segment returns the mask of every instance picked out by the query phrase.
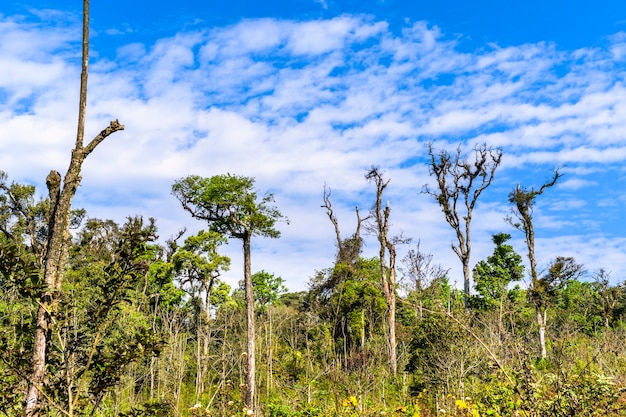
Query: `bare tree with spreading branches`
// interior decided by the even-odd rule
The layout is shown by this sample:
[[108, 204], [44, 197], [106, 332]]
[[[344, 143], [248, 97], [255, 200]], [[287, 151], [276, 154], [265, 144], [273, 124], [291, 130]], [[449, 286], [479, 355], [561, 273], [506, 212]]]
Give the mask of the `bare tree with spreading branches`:
[[467, 155], [463, 154], [460, 145], [453, 154], [445, 150], [435, 151], [432, 143], [428, 143], [428, 151], [430, 159], [429, 166], [429, 173], [437, 180], [437, 186], [435, 190], [426, 184], [423, 188], [423, 192], [433, 197], [440, 206], [448, 223], [456, 233], [457, 242], [451, 244], [453, 250], [461, 261], [463, 268], [465, 297], [466, 305], [470, 293], [471, 283], [471, 270], [470, 266], [471, 246], [470, 228], [474, 209], [477, 201], [482, 192], [492, 183], [496, 170], [500, 164], [502, 157], [502, 150], [485, 145], [475, 147], [473, 151], [473, 160]]

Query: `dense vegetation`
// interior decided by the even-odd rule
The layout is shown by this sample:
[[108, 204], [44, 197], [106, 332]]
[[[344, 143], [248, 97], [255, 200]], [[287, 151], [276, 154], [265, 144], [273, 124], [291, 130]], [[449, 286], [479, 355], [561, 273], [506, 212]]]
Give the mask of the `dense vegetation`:
[[[336, 263], [310, 277], [308, 291], [288, 294], [281, 277], [263, 270], [251, 275], [254, 300], [256, 375], [255, 415], [273, 416], [457, 415], [462, 416], [607, 416], [626, 415], [625, 290], [605, 270], [587, 272], [571, 258], [556, 257], [527, 289], [518, 285], [525, 274], [522, 259], [507, 242], [511, 235], [502, 232], [493, 236], [494, 253], [474, 266], [472, 295], [451, 286], [444, 266], [434, 264], [432, 255], [420, 252], [419, 242], [398, 262], [395, 319], [397, 372], [390, 363], [388, 307], [381, 279], [381, 257], [362, 257], [360, 229], [343, 240], [327, 192], [324, 204], [338, 232]], [[73, 210], [74, 231], [48, 343], [42, 415], [147, 416], [214, 416], [246, 414], [247, 340], [245, 282], [233, 289], [220, 280], [220, 273], [234, 266], [220, 251], [220, 245], [233, 234], [209, 222], [207, 230], [158, 243], [156, 220], [129, 217], [124, 224], [87, 217], [82, 210]], [[34, 186], [12, 183], [2, 174], [0, 206], [0, 413], [7, 416], [22, 415], [31, 369], [30, 361], [40, 296], [44, 291], [42, 251], [47, 237], [48, 199], [38, 198]], [[377, 233], [375, 210], [367, 215], [357, 212], [358, 224], [370, 233]], [[547, 354], [542, 358], [536, 312], [545, 313]], [[267, 196], [255, 206], [256, 193], [251, 192], [250, 207], [262, 207], [277, 216]], [[243, 177], [217, 176], [224, 181]]]

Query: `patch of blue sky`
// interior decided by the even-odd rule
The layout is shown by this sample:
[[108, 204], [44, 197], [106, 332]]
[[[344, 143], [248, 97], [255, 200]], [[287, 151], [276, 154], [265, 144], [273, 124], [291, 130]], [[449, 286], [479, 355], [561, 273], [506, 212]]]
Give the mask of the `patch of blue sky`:
[[572, 72], [572, 67], [576, 64], [576, 60], [568, 59], [569, 60], [564, 60], [560, 62], [555, 63], [551, 66], [550, 71], [556, 79], [562, 79]]
[[[10, 110], [14, 117], [18, 117], [23, 115], [34, 114], [35, 110], [34, 106], [37, 104], [35, 95], [30, 95], [23, 97], [17, 97], [17, 98], [9, 96], [3, 97], [2, 91], [0, 88], [0, 103], [10, 108]], [[3, 98], [8, 101], [3, 102]]]
[[330, 77], [341, 77], [347, 75], [355, 69], [355, 65], [343, 65], [339, 66], [339, 65], [332, 68], [328, 75]]
[[457, 78], [457, 75], [452, 73], [438, 73], [431, 77], [422, 79], [420, 84], [421, 84], [423, 88], [427, 90], [432, 88], [436, 88], [444, 86], [452, 86], [455, 82]]
[[8, 89], [8, 88], [0, 86], [0, 105], [4, 106], [10, 104], [10, 99], [12, 95], [12, 94]]
[[397, 168], [404, 169], [412, 168], [420, 165], [427, 166], [429, 159], [427, 152], [426, 146], [424, 146], [423, 152], [416, 154], [404, 159], [398, 164]]
[[362, 120], [336, 120], [330, 121], [329, 125], [333, 130], [338, 131], [342, 131], [344, 132], [353, 129], [357, 128], [362, 127], [367, 123], [367, 119]]
[[190, 134], [181, 139], [174, 140], [177, 142], [176, 151], [182, 151], [191, 149], [195, 147], [198, 142], [202, 140], [207, 138], [208, 134], [207, 130], [193, 130]]

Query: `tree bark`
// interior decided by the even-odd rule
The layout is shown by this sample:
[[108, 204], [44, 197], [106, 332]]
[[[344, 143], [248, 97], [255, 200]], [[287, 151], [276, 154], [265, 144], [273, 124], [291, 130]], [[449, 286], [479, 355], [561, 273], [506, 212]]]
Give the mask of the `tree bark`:
[[545, 309], [541, 309], [537, 307], [536, 312], [538, 327], [538, 333], [540, 346], [540, 350], [541, 358], [544, 359], [547, 357], [546, 338], [546, 326], [547, 312]]
[[397, 376], [397, 350], [396, 327], [396, 323], [395, 319], [396, 313], [396, 306], [395, 285], [396, 281], [395, 276], [395, 248], [393, 252], [390, 256], [389, 285], [389, 296], [387, 297], [387, 313], [388, 333], [389, 355], [389, 360], [394, 378]]
[[245, 297], [246, 305], [247, 343], [246, 392], [245, 405], [246, 409], [254, 411], [256, 385], [255, 376], [255, 324], [254, 299], [251, 268], [251, 250], [250, 246], [251, 236], [250, 232], [245, 232], [243, 238], [244, 266]]

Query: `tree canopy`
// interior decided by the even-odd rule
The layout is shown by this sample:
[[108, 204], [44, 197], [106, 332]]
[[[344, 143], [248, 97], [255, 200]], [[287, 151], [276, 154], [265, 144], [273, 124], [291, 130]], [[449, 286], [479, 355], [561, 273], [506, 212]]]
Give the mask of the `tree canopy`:
[[274, 198], [272, 194], [266, 194], [258, 202], [257, 193], [254, 189], [255, 180], [249, 177], [226, 174], [213, 176], [208, 178], [195, 175], [188, 176], [175, 182], [172, 187], [172, 193], [181, 203], [184, 209], [191, 213], [193, 217], [207, 221], [210, 225], [211, 230], [236, 238], [241, 239], [246, 234], [275, 238], [279, 237], [280, 233], [275, 227], [275, 223], [285, 217], [272, 205]]

